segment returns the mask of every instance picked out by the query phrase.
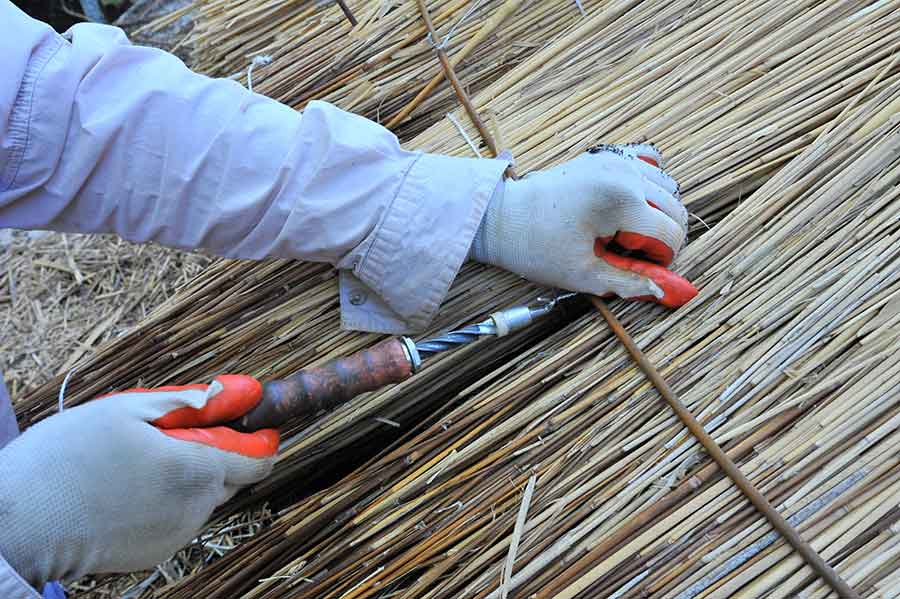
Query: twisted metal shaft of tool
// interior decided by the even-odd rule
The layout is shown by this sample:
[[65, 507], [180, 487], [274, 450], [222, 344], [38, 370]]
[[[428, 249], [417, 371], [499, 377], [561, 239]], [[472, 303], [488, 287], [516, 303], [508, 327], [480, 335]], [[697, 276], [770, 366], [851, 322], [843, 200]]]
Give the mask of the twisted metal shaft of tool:
[[437, 337], [421, 341], [416, 343], [416, 348], [423, 356], [437, 353], [453, 349], [462, 345], [475, 341], [481, 337], [487, 335], [496, 335], [497, 330], [492, 320], [488, 320], [478, 324], [467, 326], [461, 329], [447, 332]]

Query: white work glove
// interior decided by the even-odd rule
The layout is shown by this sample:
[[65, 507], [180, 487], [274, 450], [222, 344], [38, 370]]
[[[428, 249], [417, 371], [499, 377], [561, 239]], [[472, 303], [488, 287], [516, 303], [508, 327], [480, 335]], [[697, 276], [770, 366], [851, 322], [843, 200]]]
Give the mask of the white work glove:
[[196, 536], [213, 511], [245, 485], [259, 481], [269, 474], [278, 445], [278, 431], [266, 430], [245, 434], [216, 424], [232, 421], [254, 407], [261, 399], [261, 386], [254, 378], [238, 375], [219, 376], [212, 384], [130, 391], [114, 394], [65, 411], [34, 425], [0, 452], [0, 554], [27, 581], [39, 589], [46, 581], [67, 579], [91, 573], [132, 571], [151, 568], [168, 558]]
[[[687, 213], [681, 202], [677, 183], [660, 168], [663, 159], [657, 149], [649, 145], [599, 146], [570, 161], [545, 171], [534, 172], [519, 180], [507, 180], [491, 201], [473, 243], [469, 258], [508, 270], [537, 283], [568, 290], [606, 296], [652, 300], [671, 307], [681, 306], [697, 294], [690, 283], [666, 269], [683, 246], [687, 235]], [[640, 252], [641, 260], [623, 251]]]

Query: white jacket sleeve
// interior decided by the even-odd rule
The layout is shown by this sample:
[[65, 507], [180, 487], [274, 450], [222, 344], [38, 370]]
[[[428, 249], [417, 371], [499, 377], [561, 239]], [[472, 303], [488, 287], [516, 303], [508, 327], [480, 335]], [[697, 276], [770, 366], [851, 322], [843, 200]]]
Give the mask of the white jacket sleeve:
[[138, 243], [150, 241], [185, 249], [203, 248], [223, 256], [254, 259], [277, 257], [328, 262], [349, 271], [342, 276], [343, 321], [348, 327], [393, 332], [421, 329], [430, 321], [465, 258], [488, 201], [499, 184], [506, 161], [455, 158], [405, 151], [390, 132], [375, 123], [314, 101], [301, 114], [273, 100], [249, 92], [235, 81], [211, 79], [190, 71], [175, 57], [159, 50], [131, 45], [120, 29], [81, 23], [62, 36], [22, 13], [6, 0], [0, 0], [0, 53], [4, 58], [4, 76], [0, 82], [0, 227], [37, 228], [73, 232], [111, 232]]

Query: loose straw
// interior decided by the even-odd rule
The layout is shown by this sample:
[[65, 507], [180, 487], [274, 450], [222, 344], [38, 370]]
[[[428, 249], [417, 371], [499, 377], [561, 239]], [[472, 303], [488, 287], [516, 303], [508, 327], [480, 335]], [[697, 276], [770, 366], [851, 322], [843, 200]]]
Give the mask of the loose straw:
[[[445, 75], [450, 82], [458, 98], [487, 146], [495, 157], [499, 156], [500, 152], [492, 136], [487, 129], [459, 80], [442, 44], [434, 43], [433, 46], [443, 68]], [[417, 0], [420, 11], [432, 41], [437, 39], [437, 34], [424, 0]], [[510, 165], [505, 172], [507, 176], [513, 178], [517, 176]]]

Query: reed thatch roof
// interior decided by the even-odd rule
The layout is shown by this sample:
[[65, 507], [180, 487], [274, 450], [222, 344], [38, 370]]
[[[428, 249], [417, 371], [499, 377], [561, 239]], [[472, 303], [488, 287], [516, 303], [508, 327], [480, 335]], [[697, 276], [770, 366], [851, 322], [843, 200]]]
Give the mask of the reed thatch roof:
[[[459, 77], [476, 81], [475, 104], [515, 155], [520, 173], [559, 162], [595, 143], [652, 140], [664, 148], [695, 220], [692, 242], [675, 265], [702, 290], [698, 299], [679, 311], [621, 303], [614, 308], [673, 386], [748, 475], [865, 597], [900, 594], [897, 493], [900, 489], [897, 330], [900, 283], [898, 178], [900, 174], [900, 66], [893, 55], [900, 42], [900, 1], [671, 0], [583, 2], [588, 16], [570, 15], [572, 1], [543, 2], [480, 2], [448, 42], [451, 56], [504, 6], [510, 13], [477, 49]], [[513, 338], [482, 342], [439, 360], [405, 383], [291, 428], [274, 476], [223, 508], [223, 516], [265, 498], [285, 508], [270, 529], [161, 594], [167, 597], [396, 597], [793, 596], [824, 597], [828, 591], [769, 529], [728, 480], [723, 480], [594, 314], [578, 308]], [[218, 262], [132, 334], [93, 357], [70, 385], [69, 401], [75, 404], [112, 387], [203, 380], [228, 369], [272, 378], [373, 343], [377, 337], [339, 331], [335, 274], [323, 266], [284, 262], [255, 263]], [[350, 2], [362, 23], [352, 34], [340, 18], [315, 18], [314, 5], [201, 0], [208, 24], [199, 26], [201, 64], [215, 72], [238, 71], [254, 53], [272, 53], [276, 60], [254, 73], [254, 87], [296, 104], [319, 94], [366, 113], [405, 106], [438, 70], [412, 3]], [[508, 274], [472, 264], [463, 271], [433, 330], [476, 319], [497, 306], [521, 302], [540, 291]], [[437, 122], [406, 142], [410, 147], [462, 155], [474, 152], [464, 137], [479, 140], [462, 113]], [[52, 412], [57, 390], [49, 385], [20, 404], [23, 418], [30, 422]], [[443, 36], [466, 11], [470, 2], [430, 2]], [[413, 111], [403, 131], [416, 132], [452, 101], [442, 82], [432, 110]], [[518, 36], [534, 40], [515, 65], [501, 61]], [[367, 460], [340, 481], [328, 480], [328, 472], [350, 467]], [[316, 481], [334, 483], [306, 499], [302, 489]], [[472, 65], [500, 65], [501, 74]]]

